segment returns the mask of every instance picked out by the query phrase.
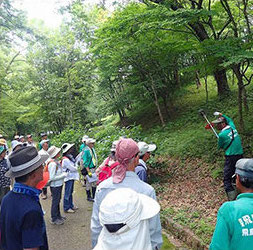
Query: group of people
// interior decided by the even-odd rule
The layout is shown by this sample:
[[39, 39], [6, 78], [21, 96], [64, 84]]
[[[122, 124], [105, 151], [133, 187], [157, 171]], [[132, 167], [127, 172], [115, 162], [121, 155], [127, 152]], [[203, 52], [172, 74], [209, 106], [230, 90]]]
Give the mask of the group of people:
[[[62, 225], [66, 218], [60, 213], [60, 202], [62, 194], [63, 185], [65, 186], [63, 204], [64, 213], [73, 213], [78, 209], [73, 202], [74, 181], [79, 179], [78, 165], [86, 171], [86, 186], [87, 200], [94, 202], [94, 206], [91, 220], [92, 244], [95, 249], [111, 249], [113, 241], [109, 240], [115, 233], [120, 235], [122, 242], [115, 245], [116, 249], [159, 249], [162, 243], [161, 228], [159, 213], [160, 208], [156, 200], [155, 190], [147, 183], [147, 168], [145, 162], [149, 157], [150, 153], [157, 147], [153, 144], [149, 145], [143, 142], [137, 144], [134, 140], [124, 138], [118, 141], [113, 142], [110, 155], [99, 167], [94, 147], [95, 142], [94, 138], [84, 137], [80, 154], [74, 159], [74, 144], [65, 143], [59, 148], [55, 146], [49, 146], [49, 140], [44, 138], [40, 143], [41, 150], [25, 145], [9, 154], [4, 175], [6, 181], [15, 180], [11, 191], [4, 196], [1, 206], [0, 222], [1, 234], [1, 246], [3, 250], [36, 249], [48, 249], [46, 226], [43, 217], [44, 213], [40, 201], [41, 193], [40, 189], [50, 187], [52, 197], [51, 214], [51, 224]], [[109, 166], [115, 165], [111, 176], [101, 182], [96, 190], [99, 175], [103, 170], [104, 165]], [[1, 146], [1, 158], [5, 159], [6, 146]], [[137, 233], [138, 237], [134, 242], [132, 238]], [[5, 185], [10, 186], [10, 181]], [[138, 161], [141, 155], [142, 160]], [[112, 191], [110, 195], [105, 196]], [[135, 168], [139, 165], [139, 169]]]
[[[87, 136], [83, 136], [79, 154], [75, 157], [74, 150], [76, 145], [65, 142], [61, 147], [51, 146], [48, 138], [43, 138], [40, 143], [41, 147], [39, 151], [34, 147], [23, 146], [9, 154], [7, 164], [5, 156], [7, 150], [5, 146], [0, 144], [0, 174], [2, 187], [6, 187], [5, 191], [1, 187], [1, 192], [6, 194], [2, 201], [0, 218], [1, 240], [1, 247], [5, 250], [38, 249], [48, 249], [46, 230], [42, 209], [39, 198], [41, 193], [40, 189], [49, 186], [52, 195], [51, 222], [56, 225], [62, 225], [66, 218], [60, 213], [60, 202], [64, 185], [64, 191], [63, 208], [65, 213], [74, 213], [78, 209], [73, 200], [74, 181], [79, 179], [78, 165], [86, 183], [87, 200], [94, 203], [91, 219], [91, 226], [92, 248], [96, 250], [105, 249], [141, 249], [145, 250], [160, 249], [163, 243], [161, 231], [161, 225], [159, 213], [160, 207], [156, 200], [156, 194], [154, 188], [148, 184], [147, 162], [152, 152], [156, 149], [156, 145], [143, 142], [136, 142], [130, 138], [122, 138], [112, 143], [110, 155], [98, 167], [98, 160], [94, 147], [96, 140]], [[218, 213], [217, 222], [210, 248], [214, 250], [251, 250], [253, 243], [253, 159], [243, 158], [243, 154], [240, 137], [232, 120], [228, 117], [220, 113], [216, 113], [219, 117], [213, 122], [220, 131], [217, 145], [225, 150], [224, 181], [224, 186], [230, 201], [223, 204]], [[16, 179], [12, 189], [9, 193], [10, 178]], [[235, 184], [233, 184], [233, 175], [235, 175]]]

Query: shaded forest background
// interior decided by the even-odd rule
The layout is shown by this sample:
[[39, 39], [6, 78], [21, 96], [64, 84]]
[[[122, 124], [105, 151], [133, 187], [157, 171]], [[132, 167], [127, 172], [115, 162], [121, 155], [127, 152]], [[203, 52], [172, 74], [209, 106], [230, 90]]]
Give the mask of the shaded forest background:
[[249, 106], [252, 96], [250, 85], [252, 78], [252, 61], [253, 57], [252, 42], [253, 2], [246, 0], [238, 0], [228, 1], [224, 0], [174, 1], [163, 0], [145, 1], [126, 1], [114, 3], [114, 11], [108, 11], [102, 3], [88, 8], [83, 0], [73, 0], [68, 6], [59, 6], [59, 12], [66, 17], [58, 29], [50, 29], [41, 22], [27, 20], [25, 13], [14, 8], [11, 0], [0, 2], [0, 112], [1, 132], [11, 137], [15, 134], [33, 133], [37, 134], [41, 131], [49, 131], [60, 132], [67, 128], [88, 128], [100, 123], [102, 119], [111, 115], [118, 115], [120, 124], [127, 125], [132, 123], [131, 118], [133, 113], [150, 111], [150, 117], [160, 118], [154, 123], [164, 126], [173, 119], [180, 108], [176, 101], [180, 94], [182, 98], [189, 85], [204, 89], [206, 104], [210, 101], [210, 92], [216, 91], [218, 100], [222, 100], [231, 97], [231, 90], [236, 91], [236, 100], [238, 119], [241, 130], [245, 129], [244, 118], [250, 111]]
[[64, 18], [60, 27], [53, 29], [46, 26], [42, 21], [28, 20], [25, 13], [15, 8], [12, 0], [0, 1], [0, 132], [10, 141], [15, 134], [32, 134], [36, 137], [43, 131], [51, 131], [55, 133], [50, 138], [54, 145], [60, 146], [64, 142], [80, 143], [82, 136], [86, 134], [97, 139], [96, 148], [100, 163], [107, 156], [112, 142], [123, 135], [139, 140], [156, 143], [158, 148], [154, 157], [150, 159], [151, 168], [150, 180], [155, 188], [162, 208], [161, 215], [172, 217], [175, 221], [192, 229], [205, 244], [209, 243], [213, 232], [217, 210], [226, 199], [222, 185], [223, 153], [217, 149], [217, 141], [212, 132], [204, 130], [205, 122], [198, 114], [199, 109], [204, 109], [211, 120], [213, 111], [220, 111], [233, 119], [241, 136], [246, 157], [253, 157], [253, 89], [252, 85], [253, 73], [252, 65], [253, 61], [253, 0], [171, 0], [115, 1], [110, 11], [106, 7], [106, 0], [92, 7], [86, 5], [84, 0], [73, 0], [67, 5], [59, 6], [58, 10]]

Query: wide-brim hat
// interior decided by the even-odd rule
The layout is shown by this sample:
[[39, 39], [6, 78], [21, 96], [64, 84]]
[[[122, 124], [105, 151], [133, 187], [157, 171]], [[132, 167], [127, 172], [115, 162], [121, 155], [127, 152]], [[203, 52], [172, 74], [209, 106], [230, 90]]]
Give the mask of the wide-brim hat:
[[129, 229], [133, 228], [140, 223], [140, 221], [148, 219], [153, 217], [160, 212], [160, 206], [157, 201], [143, 194], [138, 193], [133, 190], [129, 188], [117, 188], [109, 193], [102, 202], [100, 206], [99, 218], [102, 225], [115, 224], [119, 224], [124, 223]]
[[61, 148], [59, 148], [55, 146], [51, 146], [48, 150], [47, 153], [49, 154], [50, 158], [54, 158], [56, 156], [61, 152]]
[[14, 178], [23, 176], [30, 173], [40, 167], [49, 157], [50, 156], [46, 153], [42, 152], [38, 153], [35, 147], [22, 147], [16, 151], [12, 152], [7, 161], [8, 161], [8, 165], [10, 168], [8, 172], [6, 172], [5, 176], [7, 177]]
[[0, 140], [0, 144], [5, 145], [6, 145], [6, 140], [2, 138]]
[[63, 153], [65, 153], [75, 145], [76, 144], [65, 143], [61, 146], [62, 152]]

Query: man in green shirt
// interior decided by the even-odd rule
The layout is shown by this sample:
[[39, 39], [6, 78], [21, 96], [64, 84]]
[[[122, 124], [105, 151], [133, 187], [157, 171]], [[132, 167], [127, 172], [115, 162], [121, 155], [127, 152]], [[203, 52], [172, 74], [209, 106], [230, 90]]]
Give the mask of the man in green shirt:
[[210, 250], [253, 250], [253, 159], [244, 159], [237, 160], [236, 167], [236, 186], [240, 193], [235, 201], [225, 202], [220, 208], [218, 212], [216, 225], [212, 240], [210, 246]]
[[228, 200], [233, 200], [237, 197], [237, 192], [232, 185], [232, 177], [235, 172], [235, 165], [237, 161], [243, 157], [243, 150], [240, 137], [237, 131], [234, 123], [232, 119], [225, 115], [215, 111], [214, 115], [219, 115], [219, 117], [214, 121], [212, 123], [216, 124], [216, 128], [221, 131], [218, 136], [218, 147], [224, 150], [225, 152], [224, 176], [223, 183], [224, 181], [224, 187], [228, 197]]

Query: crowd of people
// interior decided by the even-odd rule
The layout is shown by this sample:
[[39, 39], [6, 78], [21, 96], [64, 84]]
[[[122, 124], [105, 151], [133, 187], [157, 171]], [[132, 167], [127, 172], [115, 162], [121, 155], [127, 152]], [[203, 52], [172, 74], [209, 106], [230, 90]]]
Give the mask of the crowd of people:
[[[75, 213], [78, 209], [74, 201], [73, 193], [75, 182], [82, 178], [86, 189], [87, 201], [94, 203], [91, 218], [91, 233], [92, 249], [98, 250], [103, 249], [142, 250], [160, 249], [163, 244], [159, 211], [160, 207], [156, 199], [156, 193], [153, 187], [148, 183], [147, 162], [152, 152], [156, 151], [156, 145], [143, 142], [137, 142], [130, 138], [122, 138], [113, 142], [108, 156], [99, 166], [95, 146], [96, 140], [84, 134], [78, 155], [75, 151], [75, 144], [65, 143], [60, 147], [52, 146], [46, 134], [42, 134], [40, 142], [37, 149], [32, 139], [32, 135], [22, 136], [15, 136], [10, 151], [4, 138], [0, 134], [0, 181], [1, 189], [0, 198], [1, 210], [0, 214], [1, 248], [5, 250], [38, 249], [44, 250], [49, 249], [44, 218], [44, 212], [39, 200], [48, 198], [48, 187], [52, 196], [51, 209], [51, 223], [57, 226], [65, 224], [66, 217], [61, 213], [60, 202], [63, 195], [63, 213]], [[224, 182], [229, 201], [223, 204], [218, 213], [217, 222], [210, 248], [214, 250], [227, 250], [231, 249], [242, 250], [249, 250], [253, 244], [253, 217], [251, 211], [253, 207], [253, 159], [243, 158], [240, 138], [231, 119], [219, 112], [219, 118], [212, 122], [221, 130], [218, 140], [219, 147], [225, 150]], [[232, 185], [233, 173], [236, 177], [236, 184]], [[235, 192], [238, 194], [236, 201], [234, 196]]]

